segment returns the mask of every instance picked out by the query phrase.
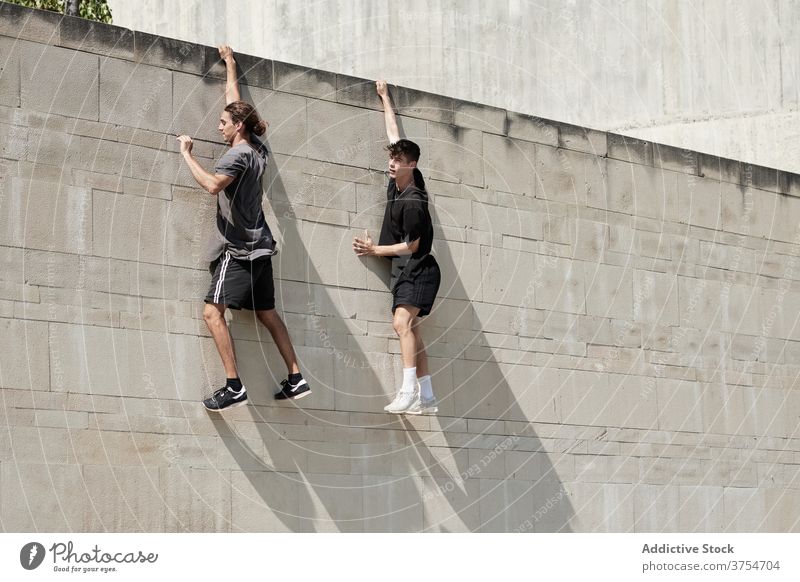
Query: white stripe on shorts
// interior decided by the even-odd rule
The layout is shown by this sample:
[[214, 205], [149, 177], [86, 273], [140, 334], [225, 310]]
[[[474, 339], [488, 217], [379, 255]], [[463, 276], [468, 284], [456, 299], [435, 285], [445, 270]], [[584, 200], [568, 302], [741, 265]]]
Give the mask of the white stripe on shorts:
[[229, 251], [226, 251], [220, 270], [220, 276], [215, 290], [214, 299], [213, 303], [217, 304], [219, 303], [220, 295], [222, 288], [223, 283], [230, 257]]

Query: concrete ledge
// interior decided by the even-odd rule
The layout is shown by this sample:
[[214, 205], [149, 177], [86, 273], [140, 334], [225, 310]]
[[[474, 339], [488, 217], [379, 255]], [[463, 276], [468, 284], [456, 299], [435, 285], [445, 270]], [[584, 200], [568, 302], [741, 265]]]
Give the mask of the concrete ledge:
[[80, 18], [64, 17], [60, 23], [58, 45], [65, 47], [109, 57], [128, 60], [135, 60], [135, 34], [131, 30], [111, 25], [95, 22]]
[[[25, 39], [47, 44], [58, 44], [60, 37], [60, 24], [66, 17], [64, 15], [48, 11], [28, 8], [6, 2], [0, 2], [0, 34], [16, 39]], [[84, 26], [84, 19], [71, 19], [74, 26], [79, 27]]]

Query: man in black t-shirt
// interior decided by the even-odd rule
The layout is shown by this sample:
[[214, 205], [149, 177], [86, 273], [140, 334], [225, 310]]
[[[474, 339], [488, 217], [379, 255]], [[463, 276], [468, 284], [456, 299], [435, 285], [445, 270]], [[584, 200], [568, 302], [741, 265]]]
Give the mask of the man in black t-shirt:
[[440, 284], [440, 269], [431, 252], [433, 230], [424, 179], [416, 166], [420, 156], [419, 146], [410, 140], [401, 139], [385, 80], [376, 82], [377, 91], [383, 103], [386, 129], [390, 144], [387, 148], [389, 155], [387, 201], [379, 240], [376, 246], [367, 231], [363, 239], [355, 238], [352, 246], [358, 256], [380, 256], [392, 259], [391, 289], [393, 296], [393, 326], [399, 338], [403, 367], [403, 382], [393, 402], [383, 408], [388, 412], [398, 414], [435, 414], [439, 410], [433, 393], [427, 358], [419, 325], [422, 317], [430, 313]]

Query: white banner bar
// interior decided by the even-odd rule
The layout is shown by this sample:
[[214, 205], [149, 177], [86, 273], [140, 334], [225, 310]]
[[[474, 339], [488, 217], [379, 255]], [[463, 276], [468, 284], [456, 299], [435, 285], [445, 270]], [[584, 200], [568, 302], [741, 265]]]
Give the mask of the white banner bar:
[[0, 534], [0, 580], [106, 580], [116, 582], [150, 580], [223, 580], [241, 576], [264, 575], [266, 579], [305, 580], [337, 576], [349, 582], [452, 578], [467, 580], [517, 576], [539, 580], [567, 576], [603, 581], [676, 580], [756, 580], [761, 581], [800, 580], [797, 534], [314, 534]]

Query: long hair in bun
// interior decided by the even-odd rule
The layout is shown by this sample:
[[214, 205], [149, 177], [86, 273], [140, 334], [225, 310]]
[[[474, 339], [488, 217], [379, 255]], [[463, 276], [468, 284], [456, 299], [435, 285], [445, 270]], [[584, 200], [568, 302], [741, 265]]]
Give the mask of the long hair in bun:
[[242, 122], [248, 132], [258, 136], [264, 135], [268, 126], [267, 122], [260, 118], [255, 108], [247, 102], [241, 101], [234, 101], [226, 106], [224, 110], [230, 113], [233, 123], [238, 123]]

